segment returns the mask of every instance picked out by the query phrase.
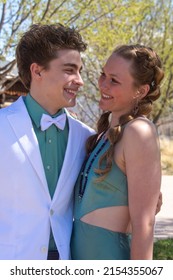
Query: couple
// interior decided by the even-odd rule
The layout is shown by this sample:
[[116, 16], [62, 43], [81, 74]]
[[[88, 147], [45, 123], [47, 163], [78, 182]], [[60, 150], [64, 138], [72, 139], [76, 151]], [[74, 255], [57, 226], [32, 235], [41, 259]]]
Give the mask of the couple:
[[[152, 259], [154, 221], [156, 212], [160, 209], [161, 203], [159, 199], [161, 175], [160, 158], [158, 139], [155, 127], [147, 118], [152, 108], [152, 104], [160, 95], [159, 85], [163, 77], [160, 59], [154, 51], [147, 47], [136, 45], [117, 47], [109, 57], [101, 72], [99, 80], [99, 87], [101, 96], [99, 106], [104, 111], [98, 122], [97, 132], [72, 117], [65, 108], [74, 106], [77, 92], [83, 84], [81, 76], [82, 62], [80, 53], [86, 50], [86, 46], [77, 30], [58, 25], [33, 25], [21, 38], [16, 50], [17, 65], [21, 80], [28, 89], [28, 95], [20, 98], [10, 106], [0, 110], [1, 155], [0, 160], [1, 179], [0, 198], [0, 259], [71, 259], [111, 259]], [[73, 209], [74, 191], [75, 185], [75, 205]]]

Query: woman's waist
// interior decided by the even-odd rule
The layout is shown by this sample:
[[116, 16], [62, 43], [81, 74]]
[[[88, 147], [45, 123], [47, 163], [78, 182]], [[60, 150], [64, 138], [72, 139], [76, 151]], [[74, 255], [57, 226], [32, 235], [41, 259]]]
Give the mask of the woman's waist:
[[116, 232], [128, 233], [129, 231], [129, 226], [130, 220], [129, 211], [127, 206], [111, 206], [113, 207], [100, 208], [81, 216], [80, 220], [83, 222], [91, 225], [96, 226], [110, 230]]

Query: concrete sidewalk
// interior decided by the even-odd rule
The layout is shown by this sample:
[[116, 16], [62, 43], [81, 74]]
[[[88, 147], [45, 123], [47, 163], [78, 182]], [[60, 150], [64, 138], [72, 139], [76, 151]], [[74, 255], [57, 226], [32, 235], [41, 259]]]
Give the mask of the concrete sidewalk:
[[163, 197], [163, 204], [160, 212], [156, 215], [156, 219], [155, 232], [154, 236], [156, 240], [158, 239], [169, 238], [173, 238], [173, 176], [163, 176], [162, 179], [162, 184], [161, 189]]

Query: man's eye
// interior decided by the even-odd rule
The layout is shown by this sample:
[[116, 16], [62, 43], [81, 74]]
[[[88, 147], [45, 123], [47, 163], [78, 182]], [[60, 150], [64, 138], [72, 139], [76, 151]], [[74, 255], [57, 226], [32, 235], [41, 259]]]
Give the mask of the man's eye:
[[73, 73], [73, 69], [72, 68], [70, 69], [71, 68], [64, 70], [69, 73]]

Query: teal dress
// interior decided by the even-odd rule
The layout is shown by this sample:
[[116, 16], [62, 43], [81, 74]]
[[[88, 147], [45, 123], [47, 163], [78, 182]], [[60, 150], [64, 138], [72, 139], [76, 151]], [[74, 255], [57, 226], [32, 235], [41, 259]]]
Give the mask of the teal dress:
[[75, 198], [74, 219], [71, 243], [71, 256], [73, 260], [130, 260], [130, 235], [125, 233], [115, 232], [101, 227], [88, 224], [80, 220], [86, 214], [100, 208], [115, 206], [128, 206], [128, 197], [127, 178], [124, 174], [114, 162], [111, 170], [104, 180], [98, 183], [96, 180], [98, 176], [94, 171], [98, 166], [98, 161], [100, 157], [109, 147], [109, 142], [101, 139], [91, 154], [84, 168], [79, 175], [75, 187]]

